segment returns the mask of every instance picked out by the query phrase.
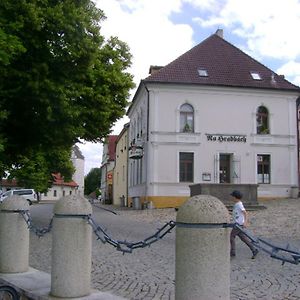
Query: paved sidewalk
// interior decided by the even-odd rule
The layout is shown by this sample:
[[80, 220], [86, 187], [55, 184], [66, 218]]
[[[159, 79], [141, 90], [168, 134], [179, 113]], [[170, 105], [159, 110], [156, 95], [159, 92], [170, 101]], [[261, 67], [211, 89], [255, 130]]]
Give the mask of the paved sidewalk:
[[[175, 230], [162, 240], [155, 243], [149, 248], [137, 249], [131, 254], [123, 255], [108, 244], [103, 244], [94, 238], [93, 244], [92, 281], [92, 287], [105, 292], [109, 291], [116, 295], [132, 300], [145, 299], [174, 299], [175, 253]], [[231, 300], [261, 299], [265, 300], [300, 299], [300, 265], [286, 264], [282, 266], [280, 261], [271, 258], [266, 254], [260, 252], [255, 260], [251, 260], [251, 254], [248, 248], [237, 239], [237, 257], [231, 260]], [[285, 199], [259, 202], [268, 209], [250, 212], [250, 223], [249, 230], [256, 235], [285, 246], [289, 242], [291, 248], [300, 251], [300, 199]], [[93, 216], [99, 224], [107, 228], [108, 233], [115, 239], [134, 241], [139, 241], [151, 235], [167, 221], [176, 219], [176, 213], [174, 209], [159, 209], [138, 211], [129, 209], [121, 209], [106, 205], [105, 208], [111, 208], [117, 211], [117, 216], [94, 207]], [[51, 234], [41, 238], [31, 235], [30, 265], [35, 268], [50, 273]]]

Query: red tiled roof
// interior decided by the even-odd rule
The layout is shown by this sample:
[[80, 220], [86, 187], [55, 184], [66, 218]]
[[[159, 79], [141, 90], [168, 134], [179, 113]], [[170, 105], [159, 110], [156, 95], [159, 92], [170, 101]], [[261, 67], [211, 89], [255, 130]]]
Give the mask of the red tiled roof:
[[[144, 82], [170, 83], [191, 84], [204, 85], [223, 86], [238, 87], [289, 90], [300, 91], [299, 87], [294, 85], [275, 73], [271, 70], [225, 40], [216, 34], [214, 34], [187, 52], [182, 55], [172, 62], [144, 80]], [[198, 73], [198, 69], [207, 69], [208, 77], [200, 77]], [[262, 80], [254, 80], [249, 72], [255, 72], [260, 74]]]
[[14, 179], [9, 180], [7, 179], [1, 179], [0, 185], [6, 187], [18, 187], [18, 182]]
[[52, 184], [55, 185], [67, 186], [74, 187], [78, 187], [78, 185], [75, 181], [65, 182], [63, 177], [62, 177], [60, 173], [52, 173], [53, 180]]

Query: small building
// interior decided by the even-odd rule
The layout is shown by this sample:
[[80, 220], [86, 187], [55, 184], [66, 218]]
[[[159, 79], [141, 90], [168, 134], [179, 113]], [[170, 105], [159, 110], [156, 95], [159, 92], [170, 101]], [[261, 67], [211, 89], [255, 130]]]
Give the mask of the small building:
[[117, 135], [109, 135], [106, 139], [103, 145], [103, 150], [101, 166], [101, 180], [100, 184], [101, 194], [101, 199], [103, 203], [107, 204], [111, 204], [113, 201], [113, 170], [115, 166], [115, 154], [116, 148], [115, 144], [118, 137]]
[[129, 123], [124, 125], [124, 126], [121, 132], [118, 136], [116, 140], [116, 148], [115, 165], [113, 173], [113, 203], [114, 205], [123, 206], [127, 206], [128, 202], [127, 182], [128, 158], [128, 133]]
[[52, 181], [52, 186], [49, 188], [47, 192], [42, 194], [40, 200], [43, 201], [54, 201], [58, 200], [62, 197], [70, 195], [78, 194], [78, 184], [74, 181], [65, 182], [63, 177], [62, 177], [60, 173], [53, 173], [52, 176], [53, 180]]
[[175, 207], [181, 205], [190, 195], [189, 185], [197, 183], [250, 184], [258, 184], [258, 198], [291, 197], [298, 188], [297, 107], [296, 103], [300, 95], [300, 88], [289, 82], [282, 76], [277, 74], [237, 48], [224, 39], [222, 29], [217, 32], [164, 67], [153, 68], [155, 72], [140, 82], [127, 114], [130, 118], [129, 137], [129, 144], [142, 148], [142, 155], [129, 158], [128, 195], [130, 201], [134, 197], [139, 197], [141, 202], [150, 201], [157, 207]]
[[1, 179], [0, 186], [0, 194], [1, 194], [9, 190], [15, 189], [19, 189], [22, 188], [15, 179], [10, 180], [8, 179]]

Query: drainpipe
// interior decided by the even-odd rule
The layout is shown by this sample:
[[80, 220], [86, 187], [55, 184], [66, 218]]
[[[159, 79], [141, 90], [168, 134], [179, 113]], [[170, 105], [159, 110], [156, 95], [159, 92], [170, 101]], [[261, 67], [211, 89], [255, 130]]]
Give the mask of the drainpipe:
[[148, 164], [149, 158], [149, 122], [149, 118], [150, 112], [149, 114], [150, 104], [150, 94], [148, 89], [145, 83], [143, 83], [145, 88], [147, 92], [147, 117], [146, 134], [147, 152], [147, 156], [145, 161], [146, 167], [146, 176], [145, 197], [145, 201], [149, 202], [148, 201], [148, 171], [149, 162]]
[[297, 126], [297, 162], [298, 178], [298, 185], [300, 188], [300, 177], [299, 160], [299, 150], [300, 152], [299, 146], [300, 148], [299, 141], [300, 136], [299, 129], [300, 129], [299, 126], [299, 112], [298, 112], [300, 104], [300, 97], [298, 97], [298, 99], [296, 101], [296, 112], [297, 116], [296, 114]]

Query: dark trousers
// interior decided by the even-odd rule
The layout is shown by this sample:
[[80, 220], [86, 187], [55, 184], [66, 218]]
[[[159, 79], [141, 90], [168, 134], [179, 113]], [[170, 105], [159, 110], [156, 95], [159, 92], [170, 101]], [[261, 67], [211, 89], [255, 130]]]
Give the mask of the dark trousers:
[[235, 243], [235, 237], [237, 236], [249, 247], [252, 252], [256, 249], [251, 243], [250, 239], [240, 230], [237, 228], [233, 228], [230, 235], [230, 242], [231, 248], [230, 253], [231, 255], [235, 255], [236, 250]]

